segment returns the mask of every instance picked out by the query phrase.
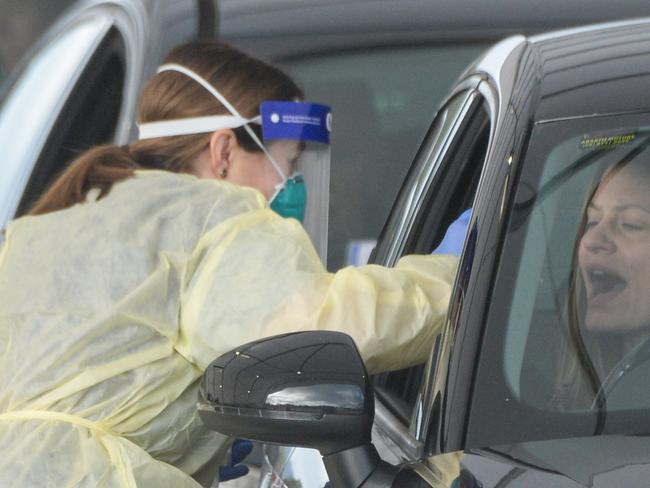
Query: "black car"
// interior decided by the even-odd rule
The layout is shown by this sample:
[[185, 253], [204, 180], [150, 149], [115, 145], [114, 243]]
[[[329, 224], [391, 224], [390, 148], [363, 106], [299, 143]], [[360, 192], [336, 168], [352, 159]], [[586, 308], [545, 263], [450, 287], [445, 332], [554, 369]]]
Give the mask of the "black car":
[[[474, 208], [443, 333], [434, 345], [427, 365], [369, 379], [348, 337], [322, 331], [275, 337], [243, 346], [217, 360], [204, 377], [201, 412], [205, 422], [226, 433], [265, 442], [319, 448], [333, 486], [458, 487], [635, 487], [647, 485], [650, 474], [650, 179], [635, 166], [650, 150], [650, 18], [575, 29], [531, 37], [515, 36], [498, 43], [464, 73], [437, 114], [407, 176], [373, 255], [374, 262], [392, 266], [403, 253], [428, 253], [437, 246], [450, 222], [466, 208]], [[320, 350], [339, 355], [340, 361], [321, 361]], [[293, 480], [305, 488], [325, 483], [304, 478]], [[391, 462], [380, 461], [370, 441], [371, 426], [380, 455]], [[246, 381], [257, 376], [263, 377], [252, 387]], [[291, 486], [286, 478], [274, 486]]]

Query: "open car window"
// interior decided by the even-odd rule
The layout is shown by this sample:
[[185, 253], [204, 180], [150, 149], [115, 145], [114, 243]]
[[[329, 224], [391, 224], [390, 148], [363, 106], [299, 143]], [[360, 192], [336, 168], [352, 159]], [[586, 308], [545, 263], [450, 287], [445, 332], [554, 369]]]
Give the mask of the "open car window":
[[[422, 189], [420, 196], [422, 203], [417, 215], [412, 216], [413, 221], [410, 233], [405, 236], [401, 254], [420, 253], [429, 253], [438, 246], [447, 228], [461, 213], [472, 205], [482, 168], [486, 157], [490, 133], [490, 118], [488, 105], [482, 95], [475, 90], [456, 96], [440, 111], [432, 128], [431, 144], [427, 151], [431, 156], [426, 164], [438, 167], [436, 173]], [[375, 390], [382, 400], [405, 425], [409, 423], [420, 387], [424, 364], [403, 370], [379, 375], [375, 382]]]

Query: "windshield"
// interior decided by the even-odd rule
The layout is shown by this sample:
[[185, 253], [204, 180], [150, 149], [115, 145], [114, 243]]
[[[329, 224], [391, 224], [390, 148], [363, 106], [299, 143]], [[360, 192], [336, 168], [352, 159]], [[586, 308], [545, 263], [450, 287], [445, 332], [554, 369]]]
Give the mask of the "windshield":
[[[603, 117], [538, 124], [533, 131], [512, 208], [494, 292], [494, 299], [486, 330], [487, 350], [498, 351], [499, 360], [481, 358], [478, 380], [478, 393], [473, 409], [503, 409], [524, 420], [513, 428], [515, 438], [526, 439], [591, 435], [606, 432], [628, 432], [643, 428], [629, 421], [642, 412], [650, 410], [650, 129], [647, 115]], [[501, 379], [499, 388], [495, 388], [495, 376]]]

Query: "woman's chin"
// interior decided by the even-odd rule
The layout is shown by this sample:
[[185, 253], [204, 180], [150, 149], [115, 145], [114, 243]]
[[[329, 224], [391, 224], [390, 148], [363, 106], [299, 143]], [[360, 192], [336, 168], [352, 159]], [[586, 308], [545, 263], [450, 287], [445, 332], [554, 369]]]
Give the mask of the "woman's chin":
[[596, 333], [624, 333], [631, 329], [629, 324], [622, 323], [620, 319], [620, 314], [613, 312], [609, 312], [605, 310], [600, 310], [593, 312], [587, 312], [585, 319], [585, 327], [589, 332]]
[[631, 335], [633, 336], [646, 334], [650, 335], [650, 323], [643, 323], [633, 320], [621, 320], [621, 313], [614, 310], [608, 311], [600, 310], [596, 312], [587, 312], [585, 319], [585, 327], [588, 332], [595, 333], [610, 334]]

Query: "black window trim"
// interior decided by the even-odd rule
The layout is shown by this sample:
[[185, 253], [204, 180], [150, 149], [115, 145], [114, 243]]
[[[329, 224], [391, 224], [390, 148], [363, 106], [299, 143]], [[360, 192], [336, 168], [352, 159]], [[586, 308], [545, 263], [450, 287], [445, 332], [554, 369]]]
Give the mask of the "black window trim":
[[[473, 121], [480, 108], [484, 107], [490, 127], [489, 138], [484, 160], [479, 172], [482, 177], [496, 125], [496, 96], [487, 83], [483, 82], [474, 88], [467, 88], [467, 84], [460, 84], [445, 101], [442, 107], [446, 106], [454, 97], [465, 91], [467, 98], [459, 111], [445, 143], [444, 150], [438, 153], [435, 163], [434, 177], [428, 180], [424, 193], [426, 197], [417, 208], [414, 219], [418, 224], [409, 226], [409, 232], [401, 247], [402, 252], [428, 252], [432, 241], [441, 232], [429, 233], [425, 236], [420, 236], [423, 223], [428, 219], [424, 218], [431, 213], [431, 207], [436, 198], [430, 193], [439, 177], [444, 179], [445, 175], [439, 175], [438, 171], [443, 165], [442, 161], [446, 160], [450, 155], [448, 148], [452, 147], [457, 140], [458, 136], [462, 136], [464, 128]], [[406, 403], [377, 384], [375, 390], [384, 410], [377, 420], [380, 431], [390, 431], [391, 437], [397, 437], [397, 444], [408, 452], [409, 457], [414, 460], [422, 457], [426, 431], [422, 426], [426, 415], [429, 419], [432, 408], [423, 398], [431, 389], [425, 387], [431, 377], [431, 358], [427, 364], [419, 367], [424, 368], [425, 373], [420, 384], [418, 399], [411, 412], [407, 414], [405, 410]], [[429, 149], [422, 147], [420, 153]], [[389, 424], [399, 422], [399, 426]], [[440, 339], [435, 344], [440, 346]], [[387, 234], [385, 228], [382, 235]], [[392, 213], [397, 210], [395, 206]], [[428, 166], [433, 163], [428, 161]]]

